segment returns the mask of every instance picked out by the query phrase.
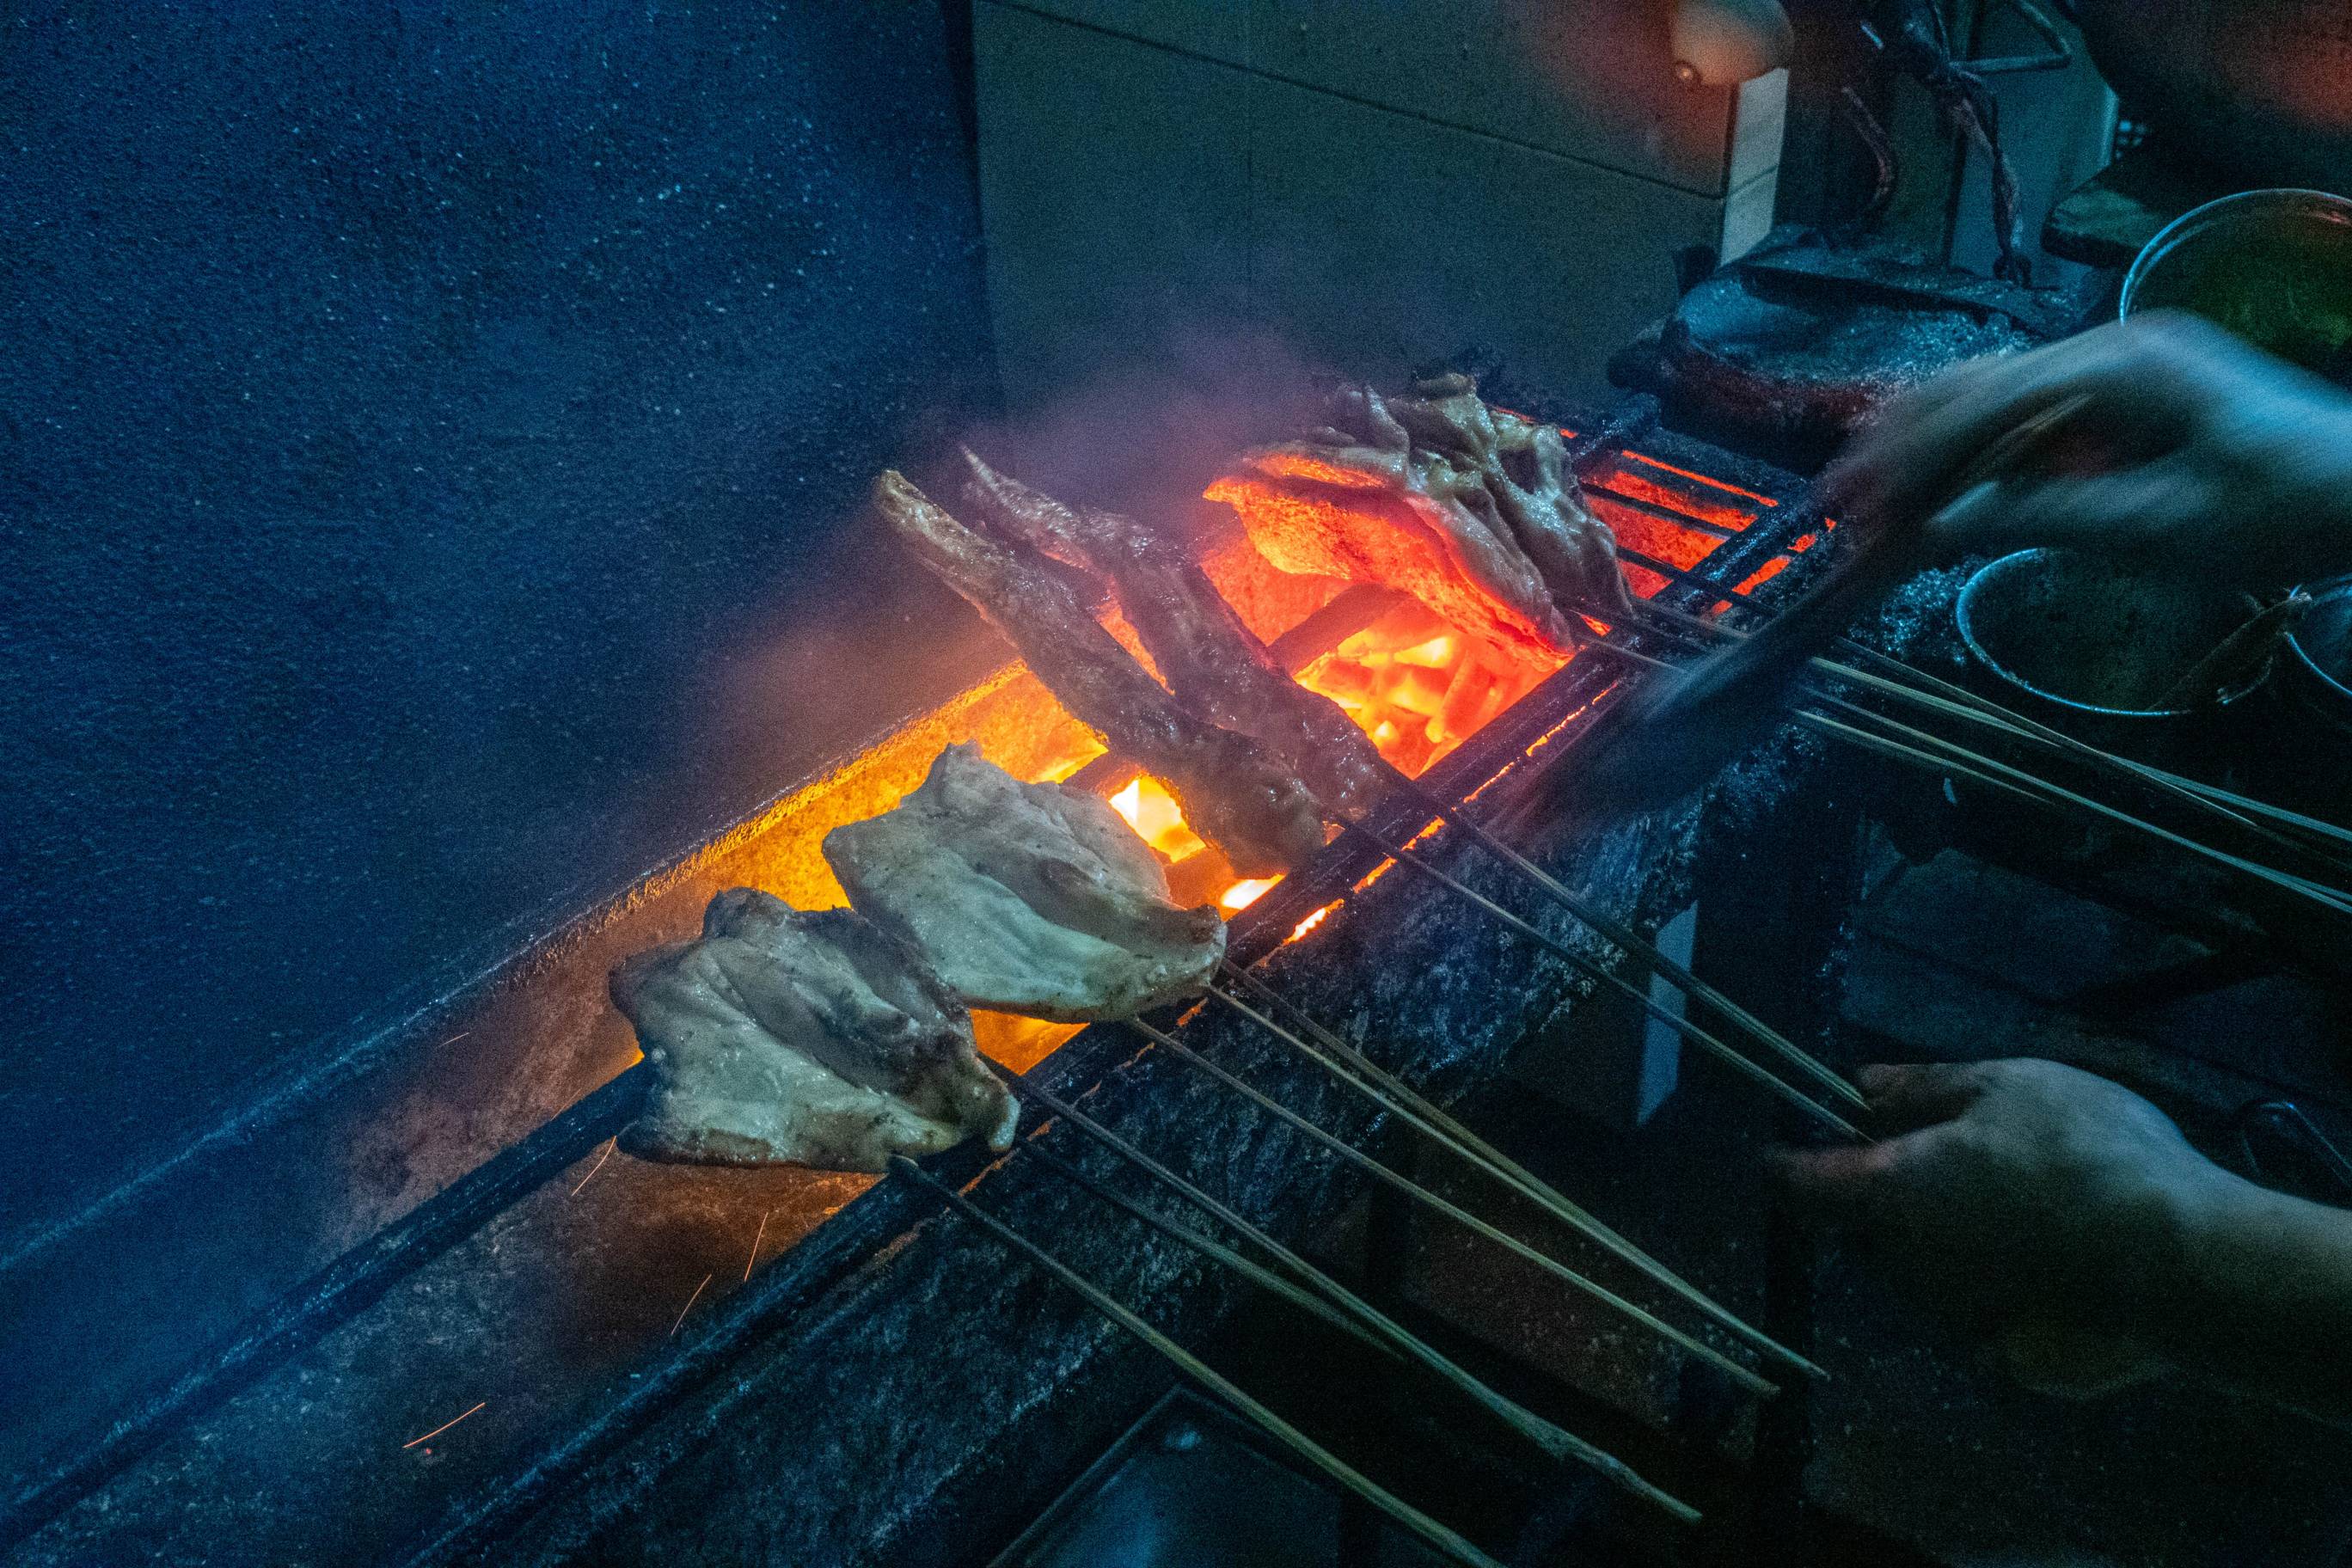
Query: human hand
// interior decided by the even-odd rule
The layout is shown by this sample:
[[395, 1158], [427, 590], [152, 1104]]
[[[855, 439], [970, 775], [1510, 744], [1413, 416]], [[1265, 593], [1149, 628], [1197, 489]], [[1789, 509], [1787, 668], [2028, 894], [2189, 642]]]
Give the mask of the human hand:
[[1851, 1228], [1873, 1259], [1916, 1298], [1966, 1333], [1994, 1343], [2023, 1381], [2055, 1393], [2097, 1393], [2151, 1373], [2164, 1364], [2152, 1347], [2167, 1339], [2161, 1315], [2197, 1219], [2225, 1189], [2242, 1184], [2197, 1152], [2157, 1107], [2113, 1082], [2051, 1062], [2020, 1059], [1966, 1065], [1864, 1068], [1859, 1079], [1886, 1136], [1871, 1145], [1776, 1152], [1774, 1167], [1791, 1206], [1801, 1215]]
[[[1923, 531], [1925, 550], [1937, 559], [2051, 544], [2095, 551], [2152, 571], [2188, 573], [2245, 587], [2279, 587], [2352, 569], [2352, 396], [2192, 316], [2148, 314], [2018, 355], [1975, 362], [1889, 403], [1829, 472], [1822, 493], [1831, 510]], [[1956, 498], [1973, 464], [2014, 437], [2014, 448]]]

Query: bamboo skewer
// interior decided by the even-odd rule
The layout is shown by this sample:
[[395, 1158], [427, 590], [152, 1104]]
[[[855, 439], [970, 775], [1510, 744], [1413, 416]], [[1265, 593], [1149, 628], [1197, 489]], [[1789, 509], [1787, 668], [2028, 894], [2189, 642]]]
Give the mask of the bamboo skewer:
[[1646, 992], [1562, 942], [1428, 861], [1360, 824], [1349, 824], [1349, 830], [1361, 835], [1393, 859], [1438, 882], [1591, 978], [1632, 998], [1645, 1013], [1727, 1065], [1830, 1128], [1859, 1141], [1864, 1137], [1856, 1127], [1697, 1025], [1665, 1008]]
[[1558, 1459], [1572, 1459], [1593, 1468], [1619, 1484], [1676, 1512], [1687, 1508], [1649, 1484], [1621, 1459], [1528, 1411], [1490, 1388], [1246, 1217], [1053, 1093], [997, 1064], [990, 1064], [1022, 1098], [1032, 1100], [1218, 1220], [1355, 1317], [1367, 1329], [1454, 1386]]
[[1192, 1067], [1199, 1068], [1365, 1173], [1609, 1306], [1690, 1354], [1709, 1363], [1753, 1394], [1766, 1397], [1778, 1393], [1778, 1387], [1748, 1368], [1537, 1248], [1392, 1170], [1260, 1090], [1168, 1033], [1137, 1019], [1128, 1024]]
[[1462, 829], [1478, 844], [1513, 867], [1579, 921], [1667, 980], [1688, 997], [1719, 1012], [1749, 1037], [1857, 1110], [1868, 1110], [1869, 1101], [1849, 1080], [1801, 1047], [1624, 925], [1578, 896], [1529, 858], [1489, 831], [1462, 805], [1447, 803], [1413, 784], [1414, 796]]
[[1808, 710], [1799, 710], [1793, 715], [1797, 721], [1823, 734], [1937, 775], [1960, 778], [2000, 794], [2011, 795], [2031, 805], [2050, 807], [2055, 804], [2033, 791], [1942, 758], [1934, 753], [1885, 738]]
[[1609, 1226], [1475, 1136], [1468, 1129], [1338, 1037], [1298, 1012], [1247, 972], [1228, 963], [1228, 972], [1289, 1014], [1326, 1046], [1321, 1050], [1229, 993], [1212, 984], [1208, 994], [1292, 1046], [1343, 1082], [1349, 1084], [1473, 1166], [1478, 1168], [1659, 1283], [1755, 1348], [1808, 1375], [1826, 1379], [1827, 1372], [1751, 1326]]
[[1503, 1568], [1502, 1564], [1460, 1534], [1372, 1482], [1060, 1260], [903, 1156], [892, 1156], [891, 1169], [928, 1188], [953, 1211], [1054, 1276], [1105, 1316], [1165, 1358], [1187, 1378], [1212, 1393], [1318, 1471], [1372, 1505], [1447, 1559], [1471, 1568]]
[[[1092, 1177], [1038, 1143], [1028, 1149], [1052, 1169], [1153, 1228], [1244, 1274], [1246, 1278], [1317, 1315], [1391, 1360], [1421, 1362], [1501, 1419], [1556, 1462], [1585, 1459], [1590, 1445], [1487, 1387], [1351, 1291], [1326, 1277], [1326, 1286], [1359, 1317], [1352, 1319], [1318, 1297], [1218, 1242], [1169, 1220]], [[1400, 1352], [1399, 1343], [1412, 1346], [1411, 1352]]]
[[[2278, 843], [2320, 858], [2338, 873], [2352, 873], [2352, 830], [2103, 750], [1973, 691], [1844, 637], [1832, 645], [1838, 653], [1884, 672], [1876, 679], [1850, 665], [1815, 657], [1810, 666], [1822, 675], [1870, 687], [1900, 700], [1936, 707], [1954, 717], [2037, 742], [2099, 772], [2124, 776]], [[1683, 631], [1728, 641], [1749, 634], [1650, 600], [1636, 600], [1637, 612]], [[1625, 560], [1717, 594], [1730, 604], [1762, 613], [1752, 595], [1634, 551], [1620, 549]]]
[[[2303, 847], [2335, 860], [2335, 853], [2352, 854], [2352, 830], [2214, 785], [2107, 752], [1959, 686], [1850, 639], [1841, 639], [1840, 651], [1977, 711], [1980, 721], [2007, 726], [2054, 750], [2064, 752], [2091, 766], [2126, 773], [2177, 797], [2188, 798], [2236, 821], [2260, 816], [2273, 830], [2311, 840]], [[2352, 863], [2336, 861], [2340, 868], [2352, 871]]]
[[1229, 1269], [1348, 1335], [1381, 1356], [1401, 1363], [1408, 1359], [1391, 1343], [1319, 1296], [1208, 1236], [1160, 1215], [1139, 1201], [1115, 1190], [1034, 1140], [1023, 1145], [1024, 1153], [1101, 1200]]
[[[2317, 903], [2332, 912], [2352, 914], [2352, 896], [2331, 887], [2207, 845], [1995, 759], [1816, 689], [1811, 699], [1892, 730], [1950, 759], [1954, 769], [1980, 781], [1997, 773], [2023, 783], [2011, 791], [2049, 804], [2084, 810], [2220, 865], [2288, 893]], [[1652, 668], [1670, 668], [1668, 661], [1623, 647], [1587, 630], [1580, 644], [1623, 660]], [[1807, 722], [1828, 716], [1801, 709], [1792, 710], [1792, 718]], [[1849, 739], [1853, 731], [1851, 725], [1840, 724], [1823, 731]]]
[[2352, 898], [2327, 887], [2213, 847], [2038, 777], [1999, 760], [1984, 757], [1955, 743], [1835, 697], [1816, 697], [1828, 708], [1868, 720], [1934, 752], [1956, 756], [1969, 766], [2017, 780], [2056, 799], [2322, 905], [2334, 912], [2352, 915]]
[[[2087, 811], [2340, 913], [2352, 913], [2352, 902], [2335, 889], [2216, 849], [2028, 773], [1833, 696], [1815, 692], [1813, 700], [1923, 743], [1910, 746], [1879, 738], [1868, 749], [1974, 782], [2051, 808], [2072, 807]], [[1866, 732], [1816, 710], [1792, 709], [1791, 719], [1835, 738], [1851, 742]], [[1625, 660], [1664, 668], [1667, 663], [1595, 637], [1587, 645]]]
[[[2352, 873], [2352, 867], [2330, 850], [2352, 851], [2352, 831], [2107, 752], [1968, 689], [1846, 638], [1840, 638], [1838, 650], [1889, 673], [1875, 675], [1816, 656], [1809, 664], [1818, 674], [2036, 744], [2099, 772], [2125, 776], [2191, 807], [2217, 816], [2287, 850], [2315, 858], [2338, 874]], [[1642, 609], [1677, 628], [1720, 641], [1745, 637], [1748, 633], [1666, 606], [1643, 602]]]

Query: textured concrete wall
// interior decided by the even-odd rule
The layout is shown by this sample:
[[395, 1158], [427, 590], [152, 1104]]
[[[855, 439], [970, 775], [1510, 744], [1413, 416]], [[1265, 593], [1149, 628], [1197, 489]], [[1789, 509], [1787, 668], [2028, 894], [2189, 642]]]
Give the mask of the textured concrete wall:
[[[954, 17], [935, 3], [718, 0], [355, 0], [333, 5], [24, 2], [0, 16], [0, 947], [8, 1066], [0, 1078], [0, 1249], [330, 1053], [349, 1030], [588, 889], [608, 889], [764, 795], [871, 719], [877, 693], [936, 655], [937, 598], [838, 530], [875, 467], [985, 401], [991, 385]], [[887, 616], [842, 683], [841, 639], [794, 616], [812, 604], [841, 622]]]

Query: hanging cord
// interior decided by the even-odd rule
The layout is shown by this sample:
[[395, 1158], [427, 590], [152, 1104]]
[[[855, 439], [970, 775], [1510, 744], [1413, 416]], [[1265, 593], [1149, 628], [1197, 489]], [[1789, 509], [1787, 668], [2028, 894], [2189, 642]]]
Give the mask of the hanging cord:
[[1932, 0], [1879, 0], [1862, 26], [1867, 37], [1886, 53], [1896, 68], [1926, 88], [1937, 104], [1948, 128], [1965, 136], [1986, 154], [1990, 171], [1993, 223], [1999, 252], [1994, 276], [2026, 287], [2032, 284], [2032, 265], [2022, 247], [2020, 187], [2013, 169], [2000, 145], [1998, 100], [1981, 76], [1956, 60], [1941, 12]]

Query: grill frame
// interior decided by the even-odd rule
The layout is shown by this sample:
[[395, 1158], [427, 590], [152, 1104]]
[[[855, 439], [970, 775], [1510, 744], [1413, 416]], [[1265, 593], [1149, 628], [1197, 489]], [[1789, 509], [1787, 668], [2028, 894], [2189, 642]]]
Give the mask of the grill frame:
[[[34, 1469], [0, 1523], [0, 1543], [17, 1542], [135, 1465], [143, 1455], [377, 1300], [589, 1151], [632, 1114], [635, 1086], [627, 1076], [593, 1086], [420, 1203], [372, 1226], [362, 1213], [342, 1216], [362, 1239], [267, 1305], [162, 1394], [147, 1397], [62, 1462]], [[481, 1552], [693, 1400], [753, 1340], [818, 1309], [825, 1298], [923, 1226], [929, 1205], [888, 1182], [878, 1184], [764, 1271], [609, 1408], [435, 1522], [414, 1561], [443, 1561]], [[213, 1214], [235, 1215], [240, 1197], [301, 1177], [306, 1160], [409, 1084], [446, 1031], [514, 994], [646, 912], [628, 895], [574, 919], [493, 967], [480, 981], [379, 1035], [235, 1136], [204, 1147], [90, 1216], [48, 1251], [49, 1268], [106, 1256], [197, 1189], [211, 1194]], [[1638, 401], [1589, 425], [1596, 436], [1574, 443], [1587, 468], [1631, 438], [1665, 458], [1778, 501], [1754, 525], [1718, 545], [1704, 564], [1737, 584], [1818, 523], [1793, 477], [1647, 427], [1654, 411]], [[1488, 726], [1423, 781], [1456, 799], [1570, 715], [1584, 713], [1621, 681], [1599, 659], [1575, 661]], [[1264, 956], [1307, 912], [1346, 893], [1379, 857], [1344, 837], [1311, 867], [1286, 880], [1234, 923], [1234, 954], [1244, 963]], [[1117, 1029], [1096, 1028], [1070, 1040], [1044, 1065], [1047, 1086], [1074, 1094], [1100, 1082], [1134, 1047]], [[1538, 769], [1522, 768], [1495, 795], [1497, 822], [1538, 816]], [[1374, 826], [1398, 839], [1412, 836], [1425, 814], [1398, 805]], [[1549, 766], [1607, 731], [1586, 721], [1553, 743]], [[1660, 597], [1685, 609], [1704, 608], [1716, 595], [1678, 583]], [[969, 1177], [983, 1162], [966, 1154], [947, 1167]], [[224, 1300], [210, 1315], [226, 1325], [236, 1302]], [[169, 1275], [173, 1258], [151, 1258], [152, 1272]], [[21, 1289], [25, 1277], [10, 1272], [0, 1289]]]

